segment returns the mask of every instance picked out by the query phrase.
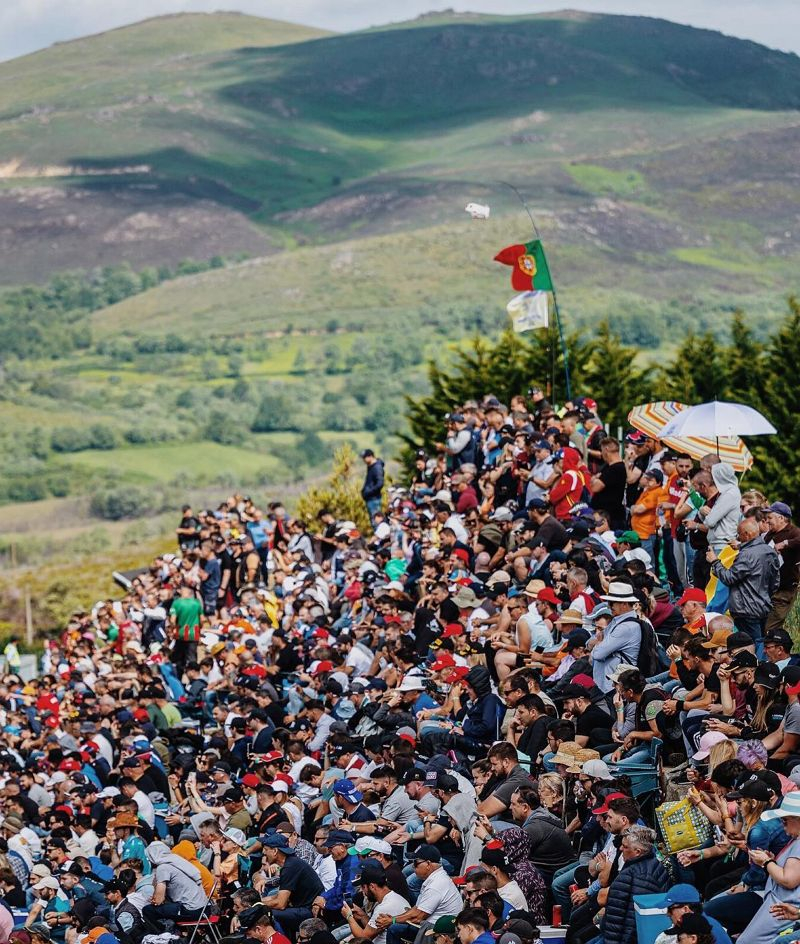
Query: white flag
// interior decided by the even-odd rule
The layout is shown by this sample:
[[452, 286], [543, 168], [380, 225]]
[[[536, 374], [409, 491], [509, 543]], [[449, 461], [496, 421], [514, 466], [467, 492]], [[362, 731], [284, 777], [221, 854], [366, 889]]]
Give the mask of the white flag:
[[511, 299], [507, 306], [507, 310], [512, 319], [514, 331], [520, 333], [540, 328], [547, 328], [549, 324], [549, 316], [548, 293], [544, 291], [528, 291], [520, 294]]

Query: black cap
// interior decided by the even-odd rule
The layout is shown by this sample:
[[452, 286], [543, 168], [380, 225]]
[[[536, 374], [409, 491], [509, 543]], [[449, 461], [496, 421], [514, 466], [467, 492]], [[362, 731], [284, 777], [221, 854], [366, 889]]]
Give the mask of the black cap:
[[386, 873], [384, 867], [376, 860], [367, 859], [363, 865], [359, 876], [353, 879], [353, 884], [365, 884], [375, 882], [382, 885], [386, 883]]
[[426, 778], [426, 772], [419, 768], [413, 767], [406, 771], [401, 782], [405, 785], [414, 782], [425, 782]]
[[584, 698], [589, 699], [590, 697], [587, 689], [580, 685], [572, 683], [565, 686], [561, 691], [560, 696], [563, 699], [578, 698]]
[[229, 788], [222, 794], [221, 799], [223, 803], [236, 802], [243, 800], [243, 792], [237, 787]]
[[591, 635], [586, 631], [582, 629], [575, 629], [566, 639], [566, 651], [571, 652], [575, 649], [586, 645]]
[[776, 664], [770, 663], [760, 663], [756, 668], [754, 676], [754, 684], [758, 684], [770, 689], [776, 689], [780, 683], [781, 673]]
[[481, 853], [481, 862], [487, 865], [501, 868], [505, 870], [509, 868], [508, 860], [505, 852], [503, 848], [495, 848], [491, 846], [485, 846]]
[[777, 773], [768, 769], [765, 769], [754, 772], [752, 776], [766, 785], [773, 792], [774, 796], [778, 797], [782, 796], [782, 783]]
[[772, 642], [777, 643], [788, 652], [791, 652], [793, 644], [792, 638], [786, 630], [780, 629], [774, 629], [765, 634], [763, 641], [765, 645]]
[[441, 863], [441, 854], [438, 848], [432, 844], [422, 843], [413, 854], [413, 862], [425, 861], [435, 863]]
[[742, 632], [733, 632], [728, 637], [726, 641], [726, 647], [729, 652], [751, 646], [755, 643], [749, 634]]
[[458, 792], [459, 788], [458, 780], [450, 774], [446, 773], [438, 773], [436, 780], [436, 788], [444, 791], [448, 793], [453, 793]]
[[712, 934], [712, 928], [708, 921], [701, 915], [689, 912], [684, 915], [679, 923], [667, 929], [664, 933], [670, 936], [676, 936], [680, 934], [690, 934], [703, 935]]
[[787, 665], [782, 672], [782, 679], [785, 684], [790, 686], [794, 686], [800, 683], [800, 666], [796, 665]]
[[725, 796], [729, 799], [747, 798], [763, 802], [768, 802], [772, 800], [775, 795], [769, 786], [759, 779], [751, 779], [743, 783], [734, 791]]
[[755, 668], [758, 666], [758, 660], [755, 655], [747, 651], [741, 651], [732, 659], [727, 668], [732, 671]]

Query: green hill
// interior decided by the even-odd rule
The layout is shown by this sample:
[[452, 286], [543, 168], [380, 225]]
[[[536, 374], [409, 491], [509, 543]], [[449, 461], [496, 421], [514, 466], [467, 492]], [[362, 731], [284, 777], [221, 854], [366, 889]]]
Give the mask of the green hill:
[[[0, 211], [4, 220], [0, 282], [17, 283], [93, 260], [100, 265], [127, 260], [136, 266], [245, 251], [258, 256], [303, 242], [437, 224], [480, 186], [496, 192], [498, 179], [512, 180], [540, 205], [556, 212], [585, 204], [600, 193], [623, 197], [650, 212], [682, 213], [681, 182], [663, 185], [661, 162], [683, 144], [692, 154], [688, 167], [709, 198], [707, 228], [717, 219], [747, 222], [747, 213], [728, 204], [724, 180], [715, 180], [718, 153], [732, 149], [746, 132], [755, 132], [768, 159], [783, 155], [785, 128], [796, 129], [800, 96], [800, 58], [716, 33], [645, 18], [566, 13], [516, 18], [443, 15], [342, 36], [325, 36], [304, 28], [232, 14], [162, 17], [0, 64]], [[779, 230], [788, 214], [783, 187], [793, 186], [793, 177], [770, 173]], [[756, 165], [744, 159], [740, 181], [747, 189], [760, 185]], [[619, 170], [634, 173], [638, 187], [619, 186]]]

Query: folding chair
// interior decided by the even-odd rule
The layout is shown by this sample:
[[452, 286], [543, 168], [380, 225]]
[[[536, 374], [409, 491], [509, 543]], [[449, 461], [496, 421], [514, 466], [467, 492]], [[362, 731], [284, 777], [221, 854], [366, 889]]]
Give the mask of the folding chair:
[[210, 909], [213, 904], [213, 898], [217, 888], [217, 884], [215, 881], [200, 916], [196, 919], [177, 921], [176, 926], [182, 929], [193, 928], [188, 944], [194, 944], [195, 938], [198, 934], [206, 938], [213, 944], [221, 944], [222, 936], [218, 927], [220, 915], [216, 913], [211, 913]]
[[660, 800], [662, 791], [661, 774], [661, 755], [663, 743], [659, 738], [653, 738], [649, 744], [650, 757], [642, 763], [632, 764], [609, 764], [610, 770], [615, 775], [627, 775], [630, 779], [633, 798], [637, 800], [642, 807], [648, 806], [653, 810]]

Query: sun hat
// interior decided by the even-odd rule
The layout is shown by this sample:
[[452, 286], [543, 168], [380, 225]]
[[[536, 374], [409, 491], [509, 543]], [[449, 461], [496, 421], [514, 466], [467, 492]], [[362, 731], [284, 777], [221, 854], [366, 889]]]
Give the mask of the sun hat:
[[774, 809], [765, 810], [761, 815], [761, 819], [765, 821], [778, 818], [793, 817], [800, 817], [800, 791], [794, 791], [785, 795], [779, 807]]
[[637, 597], [634, 593], [633, 587], [630, 584], [622, 582], [611, 582], [609, 586], [609, 590], [607, 594], [601, 596], [601, 600], [609, 602], [634, 603], [639, 602]]
[[581, 625], [583, 624], [583, 615], [577, 609], [567, 609], [557, 616], [555, 620], [556, 624]]
[[714, 745], [723, 741], [728, 740], [727, 736], [720, 732], [708, 731], [701, 736], [698, 750], [693, 754], [692, 759], [696, 761], [706, 760], [709, 756], [710, 750]]

